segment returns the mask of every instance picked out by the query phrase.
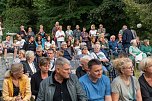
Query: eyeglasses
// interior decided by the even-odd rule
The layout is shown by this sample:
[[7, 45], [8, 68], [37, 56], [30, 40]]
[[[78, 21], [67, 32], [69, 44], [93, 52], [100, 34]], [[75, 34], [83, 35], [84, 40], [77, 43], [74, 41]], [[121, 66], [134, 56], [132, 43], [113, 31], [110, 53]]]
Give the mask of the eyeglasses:
[[132, 66], [124, 68], [122, 69], [134, 69], [134, 68], [133, 64]]

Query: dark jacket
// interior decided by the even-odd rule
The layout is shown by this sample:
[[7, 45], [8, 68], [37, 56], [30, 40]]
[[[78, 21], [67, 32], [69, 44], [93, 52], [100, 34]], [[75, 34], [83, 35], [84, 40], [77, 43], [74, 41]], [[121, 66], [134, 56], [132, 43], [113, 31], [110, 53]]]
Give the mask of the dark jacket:
[[[35, 95], [35, 99], [36, 99], [38, 94], [40, 83], [43, 79], [42, 79], [41, 75], [41, 71], [39, 69], [39, 71], [32, 75], [31, 78], [31, 87], [32, 95]], [[52, 75], [51, 74], [51, 71], [48, 71], [48, 76]]]
[[142, 74], [139, 78], [139, 82], [141, 90], [142, 100], [145, 101], [152, 101], [152, 88], [145, 79], [144, 75]]
[[83, 67], [79, 66], [76, 70], [76, 74], [78, 78], [79, 78], [87, 73], [86, 72], [86, 71], [81, 68]]
[[30, 41], [29, 43], [28, 41], [24, 43], [23, 48], [25, 51], [29, 51], [30, 50], [35, 52], [36, 50], [36, 46], [35, 42], [30, 43]]
[[[27, 61], [23, 62], [22, 62], [24, 70], [24, 73], [29, 73], [29, 77], [31, 77], [34, 73], [33, 74], [32, 70], [29, 65]], [[35, 62], [33, 62], [36, 70], [37, 72], [39, 69], [38, 64]]]
[[125, 30], [124, 30], [122, 39], [122, 43], [125, 44], [130, 44], [131, 40], [134, 39], [133, 36], [132, 32], [130, 31], [132, 30], [127, 29]]
[[[87, 101], [87, 97], [81, 86], [77, 77], [75, 76], [77, 75], [71, 74], [70, 73], [70, 77], [67, 81], [67, 87], [72, 100], [73, 101]], [[41, 82], [39, 90], [38, 96], [36, 101], [53, 101], [53, 98], [55, 90], [55, 84], [53, 83], [53, 79], [52, 74], [54, 73], [51, 73], [51, 76], [50, 76]]]

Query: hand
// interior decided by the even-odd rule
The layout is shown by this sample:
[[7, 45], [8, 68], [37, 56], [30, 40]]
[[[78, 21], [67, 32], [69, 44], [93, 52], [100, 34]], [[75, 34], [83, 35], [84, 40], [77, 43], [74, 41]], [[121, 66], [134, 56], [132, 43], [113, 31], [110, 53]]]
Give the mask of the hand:
[[15, 101], [23, 101], [21, 97], [22, 96], [16, 96]]

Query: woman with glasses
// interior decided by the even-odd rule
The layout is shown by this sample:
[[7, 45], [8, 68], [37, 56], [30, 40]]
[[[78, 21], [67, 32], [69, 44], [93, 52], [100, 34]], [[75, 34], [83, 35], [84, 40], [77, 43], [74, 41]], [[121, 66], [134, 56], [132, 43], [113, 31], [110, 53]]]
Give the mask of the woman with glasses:
[[17, 64], [12, 64], [11, 67], [12, 68], [5, 73], [5, 78], [3, 82], [3, 89], [2, 96], [4, 101], [30, 101], [31, 95], [31, 91], [30, 82], [27, 76], [23, 74], [23, 65], [20, 63], [15, 63]]
[[112, 89], [112, 101], [142, 101], [141, 93], [139, 84], [138, 80], [134, 77], [132, 76], [133, 74], [134, 68], [132, 62], [129, 58], [118, 58], [114, 60], [113, 63], [114, 68], [116, 69], [119, 75], [119, 76], [116, 77], [113, 81], [111, 85]]
[[139, 82], [140, 84], [142, 97], [143, 101], [152, 101], [152, 57], [149, 57], [145, 58], [141, 61], [139, 66], [140, 66], [141, 69], [144, 73], [139, 77]]

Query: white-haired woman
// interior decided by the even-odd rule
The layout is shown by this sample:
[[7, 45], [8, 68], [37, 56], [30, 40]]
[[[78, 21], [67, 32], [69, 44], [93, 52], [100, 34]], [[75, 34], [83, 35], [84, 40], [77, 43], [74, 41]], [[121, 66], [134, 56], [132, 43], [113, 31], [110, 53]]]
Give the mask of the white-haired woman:
[[129, 58], [118, 58], [114, 60], [113, 63], [114, 68], [116, 69], [119, 75], [119, 76], [116, 77], [113, 81], [111, 85], [112, 89], [112, 101], [142, 101], [141, 93], [139, 84], [138, 80], [134, 77], [132, 76], [133, 74], [134, 68], [132, 62]]
[[17, 64], [12, 64], [11, 67], [12, 68], [5, 73], [5, 78], [3, 82], [3, 87], [2, 96], [4, 101], [30, 101], [31, 95], [31, 91], [30, 82], [27, 76], [23, 74], [23, 65], [20, 63], [15, 63]]
[[149, 57], [145, 58], [141, 61], [139, 66], [140, 66], [141, 69], [144, 73], [139, 77], [139, 82], [140, 84], [142, 97], [143, 101], [152, 101], [152, 57]]
[[148, 56], [140, 50], [137, 46], [136, 38], [135, 40], [134, 38], [131, 42], [131, 46], [129, 48], [130, 59], [133, 60], [137, 61], [135, 62], [139, 62], [144, 58]]
[[26, 59], [26, 61], [21, 63], [23, 63], [24, 71], [24, 73], [28, 75], [30, 77], [39, 70], [38, 65], [34, 60], [35, 59], [35, 55], [33, 51], [27, 51], [25, 55]]

